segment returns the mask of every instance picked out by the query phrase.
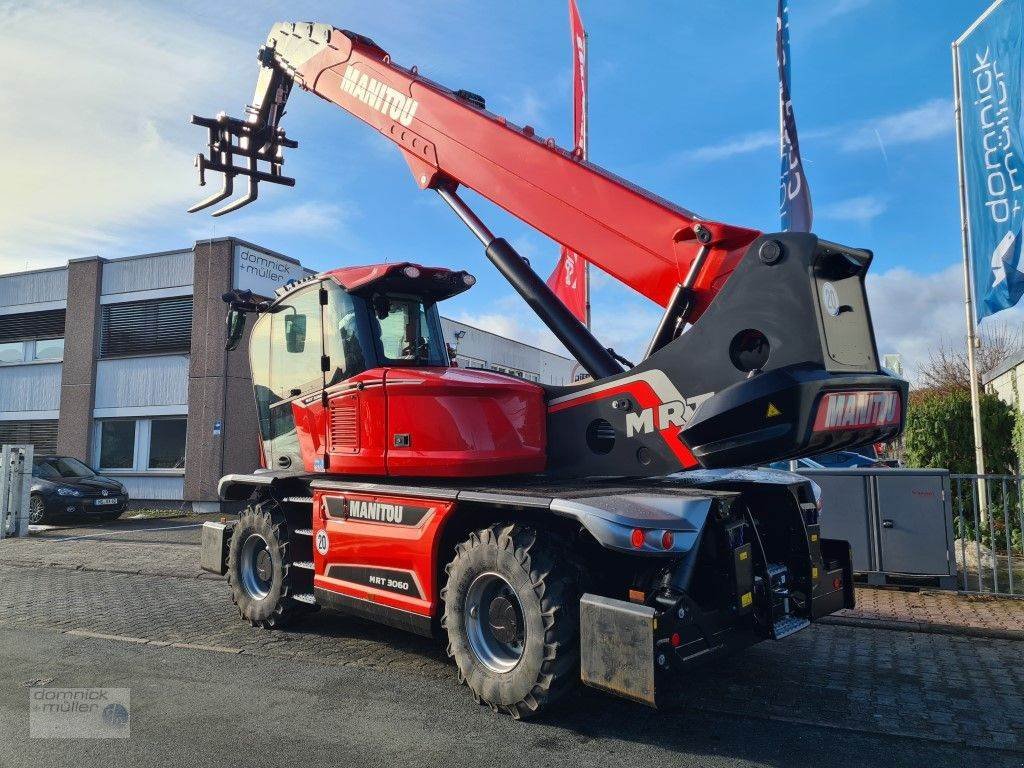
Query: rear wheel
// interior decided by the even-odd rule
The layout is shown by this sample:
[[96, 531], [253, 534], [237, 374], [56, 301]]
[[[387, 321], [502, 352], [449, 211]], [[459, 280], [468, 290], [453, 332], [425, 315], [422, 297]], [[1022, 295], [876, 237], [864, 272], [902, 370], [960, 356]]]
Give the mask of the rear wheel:
[[461, 677], [479, 702], [518, 718], [532, 717], [576, 685], [579, 678], [578, 579], [564, 550], [529, 526], [498, 525], [475, 532], [459, 546], [448, 568], [448, 581], [441, 595], [445, 603], [443, 623], [449, 638], [448, 652], [455, 660]]
[[45, 504], [43, 500], [39, 495], [34, 494], [30, 496], [29, 509], [29, 523], [35, 525], [43, 524], [46, 520], [46, 515]]
[[268, 629], [286, 626], [304, 611], [305, 606], [293, 598], [292, 560], [290, 551], [287, 521], [283, 513], [271, 502], [264, 502], [247, 508], [241, 515], [232, 534], [228, 556], [228, 579], [234, 603], [238, 606], [241, 616], [252, 625]]

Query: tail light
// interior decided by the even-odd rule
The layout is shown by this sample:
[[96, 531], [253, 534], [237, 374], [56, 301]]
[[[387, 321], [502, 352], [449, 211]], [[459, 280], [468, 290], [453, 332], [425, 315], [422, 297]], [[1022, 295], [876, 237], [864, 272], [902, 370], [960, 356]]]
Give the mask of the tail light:
[[902, 413], [899, 392], [886, 390], [884, 391], [868, 391], [834, 392], [826, 394], [820, 401], [813, 427], [815, 432], [828, 432], [896, 426], [900, 424]]

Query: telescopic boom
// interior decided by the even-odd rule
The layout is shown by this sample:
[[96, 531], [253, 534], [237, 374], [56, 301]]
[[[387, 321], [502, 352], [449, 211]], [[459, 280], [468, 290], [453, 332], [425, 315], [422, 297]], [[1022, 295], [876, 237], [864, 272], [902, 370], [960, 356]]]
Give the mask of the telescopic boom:
[[[524, 128], [486, 110], [484, 98], [464, 90], [452, 90], [392, 61], [391, 56], [367, 37], [320, 23], [277, 23], [259, 54], [261, 69], [252, 105], [244, 122], [224, 117], [192, 120], [210, 129], [210, 158], [198, 157], [199, 169], [225, 172], [225, 188], [191, 210], [197, 210], [229, 197], [234, 175], [248, 176], [249, 192], [213, 215], [235, 210], [255, 199], [259, 180], [292, 185], [294, 181], [281, 175], [283, 148], [296, 146], [279, 127], [293, 83], [324, 98], [372, 126], [400, 148], [420, 188], [452, 189], [457, 185], [467, 186], [662, 306], [667, 306], [680, 285], [692, 289], [689, 323], [697, 319], [759, 231], [706, 220], [620, 178]], [[236, 155], [248, 161], [240, 168], [231, 162]], [[267, 171], [257, 170], [261, 161], [270, 165]]]

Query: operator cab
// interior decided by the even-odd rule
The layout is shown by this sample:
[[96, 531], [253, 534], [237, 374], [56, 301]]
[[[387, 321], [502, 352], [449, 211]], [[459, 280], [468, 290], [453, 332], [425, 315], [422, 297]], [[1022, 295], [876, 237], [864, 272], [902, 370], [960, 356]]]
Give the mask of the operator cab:
[[[498, 374], [452, 369], [436, 303], [466, 290], [476, 282], [468, 273], [401, 263], [335, 270], [283, 287], [274, 301], [260, 306], [250, 339], [250, 362], [261, 437], [263, 467], [276, 470], [354, 474], [410, 474], [445, 476], [454, 473], [483, 474], [488, 460], [520, 453], [527, 438], [530, 472], [543, 468], [543, 442], [537, 440], [537, 423], [543, 423], [543, 395], [534, 384], [525, 399], [520, 384]], [[497, 435], [469, 435], [463, 426], [484, 411], [494, 412]]]

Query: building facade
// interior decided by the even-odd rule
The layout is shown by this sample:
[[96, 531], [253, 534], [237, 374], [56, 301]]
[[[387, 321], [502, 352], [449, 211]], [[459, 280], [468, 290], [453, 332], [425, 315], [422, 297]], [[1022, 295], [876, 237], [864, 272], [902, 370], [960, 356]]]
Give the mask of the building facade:
[[442, 317], [442, 330], [458, 365], [462, 367], [484, 368], [509, 374], [535, 382], [554, 385], [568, 385], [574, 381], [574, 374], [581, 369], [573, 360], [524, 343], [511, 340], [504, 336], [480, 329], [462, 322]]
[[982, 380], [986, 392], [996, 395], [1001, 400], [1014, 408], [1019, 414], [1024, 408], [1024, 390], [1024, 352], [1005, 361], [996, 368], [983, 375]]
[[[309, 273], [297, 261], [234, 237], [197, 242], [192, 248], [109, 260], [97, 257], [73, 260], [63, 267], [0, 276], [0, 443], [32, 443], [39, 454], [57, 453], [76, 457], [123, 482], [135, 501], [187, 502], [203, 510], [216, 507], [218, 479], [224, 474], [251, 470], [258, 462], [258, 427], [245, 344], [227, 353], [222, 294], [236, 287], [269, 297], [278, 286]], [[549, 384], [567, 384], [573, 379], [573, 360], [444, 318], [443, 330], [461, 365], [488, 368]]]

